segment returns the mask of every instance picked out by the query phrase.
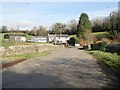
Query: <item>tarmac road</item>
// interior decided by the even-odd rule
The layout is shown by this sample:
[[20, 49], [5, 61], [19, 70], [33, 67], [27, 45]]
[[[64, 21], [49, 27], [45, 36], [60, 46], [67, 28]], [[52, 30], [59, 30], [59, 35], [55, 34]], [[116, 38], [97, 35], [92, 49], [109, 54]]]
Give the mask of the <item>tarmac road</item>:
[[5, 88], [106, 88], [117, 87], [119, 86], [118, 81], [118, 79], [111, 70], [107, 66], [95, 59], [85, 51], [77, 49], [78, 48], [65, 48], [58, 51], [53, 52], [53, 53], [46, 56], [33, 58], [25, 61], [13, 66], [3, 70], [2, 73], [2, 87]]

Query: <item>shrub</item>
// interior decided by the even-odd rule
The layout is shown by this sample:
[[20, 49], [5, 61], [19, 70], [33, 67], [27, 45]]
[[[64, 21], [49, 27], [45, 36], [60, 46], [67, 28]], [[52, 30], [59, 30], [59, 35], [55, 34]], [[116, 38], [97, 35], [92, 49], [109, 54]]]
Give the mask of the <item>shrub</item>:
[[75, 43], [78, 44], [79, 44], [80, 40], [76, 37], [75, 39]]
[[104, 51], [107, 44], [107, 42], [103, 41], [101, 42], [100, 42], [96, 44], [91, 44], [91, 49], [94, 50], [99, 50]]
[[100, 50], [104, 51], [105, 49], [106, 44], [107, 46], [107, 42], [103, 41], [103, 42], [98, 43], [99, 47]]
[[[81, 43], [80, 42], [79, 38], [76, 37], [76, 35], [71, 35], [70, 37], [69, 44], [72, 38], [72, 42], [77, 44]], [[74, 39], [74, 40], [73, 41], [73, 39]]]
[[69, 41], [68, 42], [69, 45], [75, 46], [75, 41], [74, 37], [71, 37]]

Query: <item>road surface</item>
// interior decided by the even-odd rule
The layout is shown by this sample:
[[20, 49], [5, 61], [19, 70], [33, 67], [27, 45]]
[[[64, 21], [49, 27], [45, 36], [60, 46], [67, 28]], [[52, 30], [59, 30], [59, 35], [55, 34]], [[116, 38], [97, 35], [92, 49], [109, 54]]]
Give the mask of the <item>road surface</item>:
[[2, 76], [3, 82], [2, 83], [3, 88], [105, 88], [118, 87], [118, 79], [114, 74], [108, 67], [103, 64], [98, 62], [99, 60], [94, 59], [94, 58], [85, 51], [77, 49], [78, 48], [65, 48], [58, 51], [53, 52], [53, 53], [46, 56], [33, 58], [25, 61], [13, 66], [3, 70]]

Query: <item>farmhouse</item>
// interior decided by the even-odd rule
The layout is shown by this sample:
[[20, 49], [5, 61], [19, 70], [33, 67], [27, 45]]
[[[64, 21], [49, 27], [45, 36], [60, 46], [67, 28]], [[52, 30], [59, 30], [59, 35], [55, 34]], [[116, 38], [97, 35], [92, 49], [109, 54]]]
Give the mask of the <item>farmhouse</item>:
[[51, 35], [48, 34], [48, 41], [50, 42], [54, 42], [57, 41], [55, 42], [67, 43], [67, 40], [69, 40], [68, 34], [55, 34], [57, 35], [53, 34], [49, 34]]
[[55, 42], [63, 44], [68, 43], [66, 42], [70, 39], [68, 35], [69, 34], [49, 34], [46, 36], [39, 36], [35, 37], [37, 36], [32, 36], [30, 40], [29, 38], [27, 41], [26, 35], [23, 33], [7, 33], [4, 35], [4, 39], [7, 40], [14, 41], [18, 41], [27, 42], [25, 41], [32, 42], [37, 42], [50, 43], [55, 43]]
[[56, 41], [56, 42], [63, 43], [63, 44], [68, 42], [66, 41], [70, 39], [69, 38], [67, 34], [59, 35], [61, 34], [54, 35], [56, 34], [50, 34], [49, 36], [49, 34], [45, 37], [41, 37], [43, 36], [34, 37], [36, 36], [33, 37], [29, 40], [26, 41], [31, 42], [41, 42], [48, 43], [52, 43]]

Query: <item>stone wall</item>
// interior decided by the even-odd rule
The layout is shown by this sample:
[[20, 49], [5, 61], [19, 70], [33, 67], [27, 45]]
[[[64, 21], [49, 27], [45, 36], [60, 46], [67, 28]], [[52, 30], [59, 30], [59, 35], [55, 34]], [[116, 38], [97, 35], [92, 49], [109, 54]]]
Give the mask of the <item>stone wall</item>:
[[5, 48], [4, 47], [0, 47], [0, 56], [1, 58], [3, 54], [5, 50]]
[[47, 44], [37, 44], [35, 45], [29, 45], [15, 46], [11, 46], [6, 49], [4, 47], [0, 47], [0, 55], [2, 56], [6, 56], [15, 55], [27, 53], [34, 52], [42, 52], [46, 51], [53, 50], [65, 47], [61, 45], [62, 46], [57, 45]]

